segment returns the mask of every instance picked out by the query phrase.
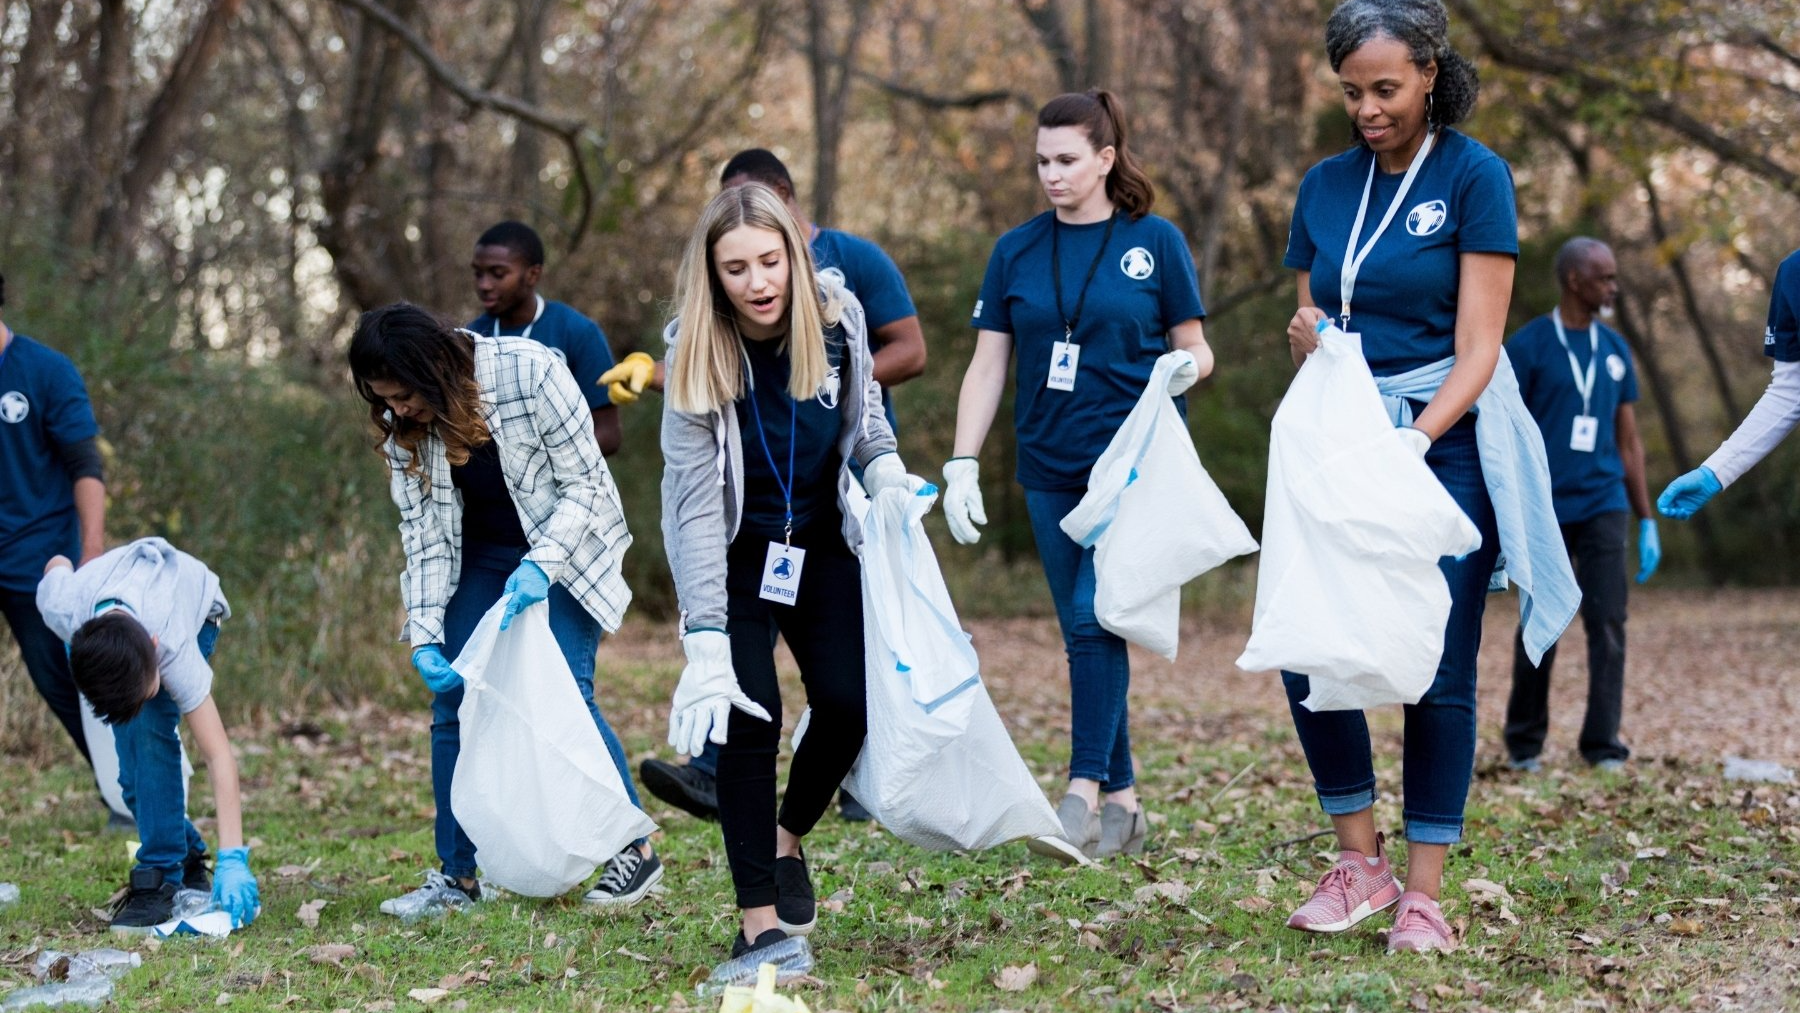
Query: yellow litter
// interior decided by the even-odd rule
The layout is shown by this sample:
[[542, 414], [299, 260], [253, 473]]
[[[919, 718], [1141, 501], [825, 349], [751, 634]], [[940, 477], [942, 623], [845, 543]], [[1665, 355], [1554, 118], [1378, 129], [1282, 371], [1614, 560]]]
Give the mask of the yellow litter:
[[758, 967], [758, 981], [754, 987], [734, 986], [726, 988], [721, 998], [719, 1013], [811, 1013], [803, 1000], [780, 995], [775, 992], [777, 968], [774, 964], [764, 963]]

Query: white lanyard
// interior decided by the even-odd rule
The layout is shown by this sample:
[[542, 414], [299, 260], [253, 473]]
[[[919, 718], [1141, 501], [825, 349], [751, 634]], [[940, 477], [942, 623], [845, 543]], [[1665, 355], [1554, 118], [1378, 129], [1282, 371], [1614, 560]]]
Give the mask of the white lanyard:
[[1341, 306], [1340, 325], [1347, 332], [1350, 328], [1351, 300], [1360, 267], [1401, 206], [1415, 179], [1435, 143], [1435, 131], [1429, 131], [1419, 151], [1411, 162], [1394, 197], [1379, 224], [1358, 252], [1355, 241], [1363, 226], [1379, 161], [1378, 156], [1373, 157], [1362, 197], [1353, 226], [1350, 231], [1340, 277]]
[[1590, 415], [1591, 397], [1595, 386], [1598, 345], [1598, 331], [1597, 322], [1591, 321], [1588, 329], [1590, 340], [1590, 359], [1584, 376], [1578, 360], [1569, 344], [1559, 310], [1553, 308], [1552, 319], [1556, 334], [1568, 357], [1577, 391], [1581, 394], [1583, 401], [1582, 416]]
[[[518, 337], [529, 338], [533, 328], [545, 311], [546, 303], [541, 295], [536, 295], [536, 309], [532, 320]], [[496, 316], [491, 337], [501, 337], [501, 324], [499, 318]]]

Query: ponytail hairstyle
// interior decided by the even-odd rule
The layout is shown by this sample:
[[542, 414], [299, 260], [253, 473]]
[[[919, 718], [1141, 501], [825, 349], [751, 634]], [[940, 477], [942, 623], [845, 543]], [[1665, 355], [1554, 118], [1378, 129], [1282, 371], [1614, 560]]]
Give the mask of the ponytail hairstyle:
[[674, 302], [678, 315], [671, 371], [665, 393], [670, 407], [678, 411], [700, 414], [715, 411], [743, 396], [746, 389], [742, 345], [735, 308], [718, 277], [713, 248], [722, 236], [744, 225], [780, 234], [789, 264], [787, 334], [783, 339], [790, 359], [789, 395], [797, 402], [813, 399], [830, 370], [825, 331], [841, 320], [843, 292], [841, 285], [821, 285], [808, 242], [780, 195], [764, 183], [749, 182], [722, 190], [707, 203], [688, 240], [677, 275]]
[[[390, 441], [409, 455], [404, 471], [429, 487], [429, 476], [424, 470], [418, 448], [427, 433], [434, 430], [445, 443], [446, 455], [452, 465], [467, 464], [471, 451], [492, 439], [483, 417], [481, 391], [475, 377], [473, 335], [415, 305], [399, 302], [360, 315], [347, 355], [358, 394], [370, 405], [369, 416], [378, 433], [378, 447]], [[370, 386], [372, 382], [392, 382], [422, 397], [435, 417], [425, 424], [396, 416]]]
[[[1342, 0], [1331, 14], [1326, 25], [1325, 40], [1328, 59], [1335, 73], [1350, 54], [1372, 39], [1387, 38], [1405, 45], [1415, 66], [1422, 70], [1436, 60], [1437, 72], [1427, 105], [1429, 126], [1434, 130], [1461, 122], [1473, 113], [1481, 86], [1475, 66], [1450, 46], [1448, 39], [1448, 13], [1442, 0]], [[1356, 143], [1366, 148], [1367, 144], [1352, 124], [1352, 134]]]
[[1082, 128], [1095, 152], [1111, 146], [1115, 153], [1114, 165], [1104, 181], [1106, 195], [1115, 207], [1124, 211], [1135, 221], [1150, 213], [1155, 199], [1155, 188], [1127, 147], [1127, 127], [1122, 103], [1112, 92], [1102, 89], [1092, 89], [1083, 93], [1065, 93], [1050, 100], [1039, 112], [1036, 123], [1039, 128], [1074, 126]]

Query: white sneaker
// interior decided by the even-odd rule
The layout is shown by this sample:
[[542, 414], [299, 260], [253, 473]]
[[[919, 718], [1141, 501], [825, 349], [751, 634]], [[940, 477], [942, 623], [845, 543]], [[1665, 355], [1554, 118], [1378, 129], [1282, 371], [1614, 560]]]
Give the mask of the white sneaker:
[[384, 901], [378, 906], [381, 913], [398, 917], [405, 921], [467, 908], [483, 899], [479, 881], [466, 891], [456, 880], [447, 877], [437, 870], [430, 870], [425, 873], [420, 887], [404, 895]]

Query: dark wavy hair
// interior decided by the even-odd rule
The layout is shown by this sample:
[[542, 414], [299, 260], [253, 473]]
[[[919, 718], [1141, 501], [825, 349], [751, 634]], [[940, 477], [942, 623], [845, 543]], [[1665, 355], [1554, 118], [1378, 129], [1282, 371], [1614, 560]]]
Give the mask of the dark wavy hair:
[[1122, 103], [1113, 93], [1102, 89], [1091, 89], [1083, 93], [1065, 93], [1050, 100], [1039, 112], [1037, 122], [1039, 129], [1072, 126], [1082, 127], [1095, 152], [1111, 145], [1115, 152], [1114, 166], [1105, 178], [1106, 195], [1115, 207], [1125, 210], [1133, 220], [1140, 219], [1150, 212], [1155, 200], [1154, 187], [1131, 153], [1127, 143], [1127, 127]]
[[[1333, 11], [1326, 24], [1325, 41], [1329, 63], [1335, 72], [1349, 55], [1372, 39], [1390, 38], [1406, 46], [1414, 64], [1422, 70], [1435, 60], [1438, 70], [1428, 107], [1430, 126], [1439, 128], [1461, 122], [1473, 113], [1481, 87], [1476, 67], [1451, 47], [1448, 41], [1448, 14], [1442, 0], [1343, 0]], [[1358, 144], [1367, 145], [1354, 126], [1351, 133]]]
[[89, 619], [78, 628], [69, 641], [69, 663], [73, 681], [93, 706], [98, 717], [107, 725], [121, 725], [133, 720], [148, 700], [147, 692], [158, 671], [158, 655], [151, 636], [136, 618], [126, 612], [114, 610]]
[[[423, 468], [417, 446], [433, 428], [444, 441], [448, 459], [454, 466], [467, 463], [471, 450], [491, 440], [481, 409], [481, 391], [475, 377], [473, 336], [414, 304], [398, 302], [361, 314], [347, 353], [356, 390], [369, 405], [370, 418], [378, 432], [378, 450], [390, 440], [409, 455], [405, 470], [429, 486], [429, 477]], [[436, 416], [427, 424], [397, 417], [369, 384], [376, 381], [394, 383], [421, 396]]]

